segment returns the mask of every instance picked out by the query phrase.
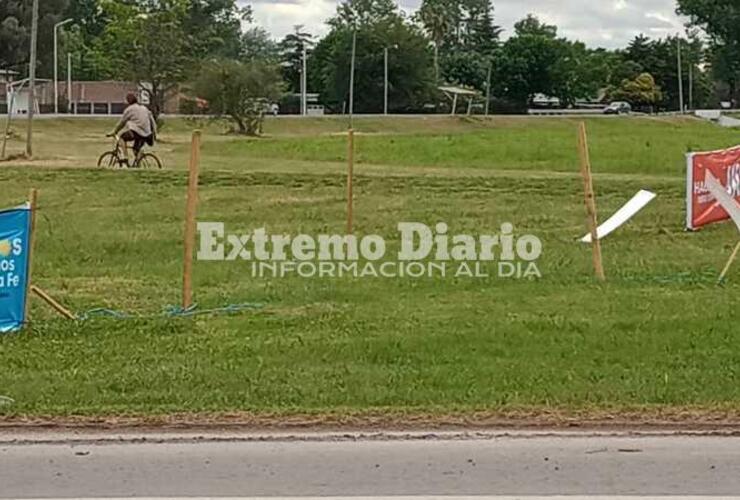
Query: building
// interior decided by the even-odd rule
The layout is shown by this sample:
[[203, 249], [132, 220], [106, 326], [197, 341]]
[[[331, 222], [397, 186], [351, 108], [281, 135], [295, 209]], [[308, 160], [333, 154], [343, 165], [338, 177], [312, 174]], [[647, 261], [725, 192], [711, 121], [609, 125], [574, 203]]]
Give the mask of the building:
[[[149, 104], [149, 94], [135, 83], [120, 81], [73, 81], [68, 91], [68, 85], [66, 81], [58, 81], [58, 90], [59, 112], [81, 115], [120, 115], [127, 105], [126, 100], [127, 94], [134, 93], [139, 97], [139, 101], [144, 104]], [[12, 115], [27, 115], [29, 107], [28, 79], [0, 83], [6, 87], [2, 93], [6, 101], [5, 112], [12, 99], [13, 103]], [[35, 99], [36, 111], [43, 114], [54, 113], [54, 82], [50, 80], [36, 80]], [[178, 113], [181, 97], [180, 93], [176, 93], [166, 100], [163, 112], [171, 114]]]
[[15, 78], [17, 78], [18, 73], [12, 70], [8, 70], [0, 69], [0, 113], [4, 114], [8, 112], [7, 108], [9, 100], [9, 84], [13, 82]]

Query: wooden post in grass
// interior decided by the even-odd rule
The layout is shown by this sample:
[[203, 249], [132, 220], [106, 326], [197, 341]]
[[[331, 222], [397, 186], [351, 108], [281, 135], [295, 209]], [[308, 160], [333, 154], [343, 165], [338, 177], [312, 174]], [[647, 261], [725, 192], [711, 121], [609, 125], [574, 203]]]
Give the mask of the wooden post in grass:
[[348, 161], [347, 182], [347, 233], [348, 235], [353, 233], [353, 182], [354, 160], [354, 131], [351, 127], [348, 131], [348, 150], [347, 157]]
[[194, 247], [196, 232], [196, 215], [198, 196], [198, 185], [200, 154], [201, 132], [196, 130], [192, 135], [189, 168], [185, 229], [184, 234], [184, 262], [183, 283], [182, 306], [185, 310], [192, 305], [192, 275], [194, 252]]
[[584, 122], [580, 122], [578, 144], [581, 168], [581, 173], [584, 184], [585, 202], [587, 214], [587, 227], [591, 235], [592, 241], [593, 265], [597, 279], [602, 281], [606, 280], [603, 266], [600, 241], [597, 232], [597, 214], [594, 190], [593, 185], [586, 127]]
[[740, 242], [738, 242], [731, 256], [723, 270], [717, 283], [723, 283], [732, 265], [740, 252]]
[[71, 320], [75, 320], [76, 316], [72, 312], [67, 309], [54, 299], [47, 293], [35, 285], [31, 285], [30, 290], [49, 305], [52, 308], [61, 315], [66, 318]]
[[32, 188], [29, 193], [30, 223], [28, 242], [28, 247], [26, 285], [27, 285], [25, 299], [24, 324], [27, 324], [29, 319], [30, 301], [30, 295], [32, 284], [32, 276], [34, 249], [35, 242], [36, 220], [36, 216], [38, 200], [38, 191], [36, 188]]

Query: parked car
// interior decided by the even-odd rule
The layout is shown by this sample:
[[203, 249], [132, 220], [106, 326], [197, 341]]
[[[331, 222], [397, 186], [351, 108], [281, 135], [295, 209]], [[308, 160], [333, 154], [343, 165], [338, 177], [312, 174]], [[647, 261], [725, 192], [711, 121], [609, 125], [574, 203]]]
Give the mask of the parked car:
[[609, 115], [615, 114], [613, 115], [627, 114], [631, 113], [632, 109], [631, 105], [627, 102], [617, 101], [618, 102], [613, 102], [606, 107], [602, 113]]

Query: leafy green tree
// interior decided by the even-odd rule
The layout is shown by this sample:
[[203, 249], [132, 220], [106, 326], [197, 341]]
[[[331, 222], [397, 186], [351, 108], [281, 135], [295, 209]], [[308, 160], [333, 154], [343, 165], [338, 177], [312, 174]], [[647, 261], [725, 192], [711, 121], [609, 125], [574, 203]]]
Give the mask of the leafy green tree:
[[661, 89], [657, 86], [653, 76], [648, 73], [643, 73], [633, 80], [624, 80], [619, 88], [613, 90], [610, 94], [611, 99], [621, 101], [626, 101], [637, 107], [651, 110], [662, 100]]
[[278, 46], [283, 77], [287, 84], [290, 91], [294, 93], [300, 92], [301, 88], [301, 76], [303, 69], [303, 53], [305, 49], [308, 55], [315, 44], [311, 34], [305, 31], [302, 25], [294, 26], [293, 32], [286, 35]]
[[242, 36], [242, 47], [239, 54], [239, 59], [246, 62], [259, 60], [277, 64], [280, 59], [280, 52], [278, 44], [271, 38], [269, 33], [261, 27], [255, 26], [244, 32]]
[[[707, 60], [707, 53], [703, 40], [694, 34], [688, 39], [672, 37], [654, 40], [641, 35], [632, 40], [626, 49], [620, 53], [623, 59], [624, 68], [630, 69], [622, 79], [633, 80], [640, 74], [647, 73], [652, 74], [657, 86], [661, 88], [661, 98], [656, 107], [662, 109], [679, 109], [679, 96], [677, 58], [678, 44], [681, 43], [682, 59], [682, 77], [684, 89], [685, 104], [689, 104], [688, 99], [690, 66], [691, 66], [694, 80], [694, 106], [711, 105], [713, 100], [713, 91], [710, 81], [710, 74], [703, 69]], [[618, 87], [622, 83], [614, 79], [610, 81], [611, 87]]]
[[397, 7], [394, 0], [346, 0], [337, 7], [336, 15], [327, 22], [333, 28], [339, 28], [373, 26], [397, 17], [399, 17]]
[[[409, 24], [393, 9], [378, 9], [376, 4], [370, 13], [348, 9], [348, 4], [339, 6], [337, 17], [330, 21], [331, 31], [317, 45], [309, 61], [309, 75], [311, 88], [321, 92], [324, 103], [333, 109], [339, 111], [345, 108], [349, 94], [352, 40], [354, 28], [353, 19], [363, 19], [357, 25], [357, 45], [355, 95], [355, 112], [377, 112], [382, 109], [384, 86], [384, 52], [387, 47], [389, 54], [389, 106], [391, 110], [400, 111], [419, 108], [429, 97], [433, 89], [433, 76], [431, 56], [428, 50], [428, 41], [418, 28]], [[350, 1], [352, 9], [366, 6], [364, 2]]]
[[[252, 21], [252, 11], [250, 6], [241, 7], [236, 0], [187, 0], [185, 16], [182, 22], [182, 28], [189, 38], [189, 52], [194, 60], [203, 60], [210, 57], [239, 58], [245, 49], [245, 43], [242, 32], [242, 24]], [[163, 0], [155, 0], [156, 4]], [[246, 42], [251, 41], [248, 37]]]
[[728, 88], [728, 96], [731, 101], [737, 100], [738, 84], [738, 78], [740, 74], [740, 23], [740, 4], [735, 0], [678, 0], [678, 12], [689, 17], [693, 25], [701, 28], [709, 35], [711, 48], [711, 61], [714, 76], [725, 82]]
[[246, 63], [230, 60], [205, 63], [194, 85], [194, 90], [198, 96], [208, 101], [208, 111], [218, 116], [228, 117], [235, 125], [234, 131], [239, 134], [255, 136], [261, 133], [266, 106], [278, 100], [282, 91], [282, 80], [277, 66], [264, 61], [255, 61]]
[[115, 65], [116, 77], [136, 82], [150, 96], [150, 108], [157, 118], [163, 109], [166, 97], [176, 90], [179, 84], [184, 81], [193, 61], [189, 43], [191, 41], [184, 28], [189, 6], [189, 0], [148, 0], [131, 4], [105, 3], [110, 21], [105, 30], [101, 39], [102, 50], [111, 55]]
[[543, 23], [530, 14], [515, 25], [515, 35], [504, 43], [496, 63], [496, 94], [507, 99], [521, 109], [531, 104], [532, 99], [537, 93], [559, 98], [561, 106], [573, 106], [579, 98], [596, 98], [607, 85], [615, 56], [604, 50], [589, 50], [582, 42], [573, 42], [557, 36], [557, 28]]
[[430, 38], [432, 39], [434, 46], [434, 57], [435, 81], [439, 81], [440, 75], [440, 68], [439, 59], [441, 46], [453, 28], [453, 22], [454, 16], [448, 3], [443, 0], [424, 0], [417, 14], [417, 18]]
[[485, 87], [487, 73], [499, 44], [500, 28], [493, 23], [493, 8], [491, 0], [423, 0], [416, 19], [432, 39], [435, 51], [435, 74], [442, 77], [447, 82], [481, 89]]
[[[31, 13], [32, 3], [28, 0], [0, 0], [0, 69], [12, 69], [21, 73], [27, 73], [30, 51]], [[48, 79], [53, 73], [53, 26], [62, 19], [69, 0], [44, 0], [39, 3], [38, 57], [37, 76]]]
[[515, 34], [520, 37], [525, 36], [536, 36], [546, 38], [555, 39], [557, 36], [557, 27], [553, 25], [549, 25], [540, 21], [537, 17], [532, 14], [528, 14], [525, 18], [515, 23], [514, 28]]

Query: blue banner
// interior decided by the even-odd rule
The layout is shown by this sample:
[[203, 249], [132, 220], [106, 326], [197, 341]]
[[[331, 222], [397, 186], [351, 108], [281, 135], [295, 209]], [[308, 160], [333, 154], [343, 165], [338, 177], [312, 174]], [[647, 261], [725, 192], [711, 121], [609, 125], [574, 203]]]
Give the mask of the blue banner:
[[16, 330], [22, 327], [24, 322], [28, 281], [28, 260], [31, 212], [28, 206], [0, 211], [0, 333], [5, 333]]

